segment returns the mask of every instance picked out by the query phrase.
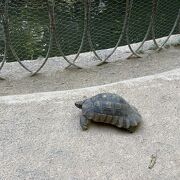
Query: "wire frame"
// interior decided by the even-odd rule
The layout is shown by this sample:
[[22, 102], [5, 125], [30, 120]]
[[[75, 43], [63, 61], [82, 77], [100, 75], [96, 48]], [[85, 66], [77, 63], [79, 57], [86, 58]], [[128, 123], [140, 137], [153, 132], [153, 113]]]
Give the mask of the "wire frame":
[[[80, 1], [74, 0], [48, 0], [44, 1], [26, 0], [19, 1], [7, 0], [3, 0], [0, 4], [0, 27], [2, 27], [2, 33], [0, 30], [0, 54], [2, 58], [0, 60], [0, 72], [7, 61], [16, 61], [27, 71], [32, 75], [36, 75], [46, 64], [50, 57], [61, 56], [69, 64], [67, 67], [72, 66], [79, 68], [83, 68], [81, 64], [77, 63], [78, 58], [82, 52], [92, 52], [98, 61], [95, 65], [101, 65], [107, 62], [116, 51], [119, 46], [128, 45], [131, 55], [127, 58], [136, 57], [141, 57], [139, 52], [146, 40], [152, 39], [157, 51], [160, 51], [166, 44], [173, 33], [180, 33], [178, 28], [180, 20], [180, 2], [177, 0], [167, 1], [165, 4], [163, 0], [142, 1], [138, 0], [93, 0], [95, 1], [89, 0]], [[25, 63], [24, 59], [36, 59], [40, 56], [44, 56], [44, 60], [35, 71]], [[111, 51], [103, 58], [98, 52], [102, 49], [107, 49], [111, 47]], [[156, 39], [163, 36], [167, 36], [167, 37], [162, 44], [158, 44]], [[135, 50], [131, 44], [137, 42], [141, 42]], [[74, 58], [69, 58], [69, 54], [74, 54]], [[163, 20], [167, 23], [163, 25]], [[168, 14], [165, 18], [164, 14]]]

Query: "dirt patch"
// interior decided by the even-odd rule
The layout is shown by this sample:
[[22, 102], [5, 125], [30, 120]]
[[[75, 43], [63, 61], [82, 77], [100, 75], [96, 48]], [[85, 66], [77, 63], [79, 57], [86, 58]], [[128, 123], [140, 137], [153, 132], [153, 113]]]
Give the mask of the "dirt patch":
[[[172, 48], [165, 49], [158, 53], [150, 51], [142, 55], [142, 58], [136, 58], [119, 60], [100, 66], [95, 66], [88, 68], [84, 69], [80, 69], [74, 68], [64, 69], [65, 65], [60, 67], [59, 64], [57, 66], [57, 60], [53, 60], [48, 62], [43, 70], [37, 75], [32, 77], [17, 64], [7, 63], [2, 72], [2, 76], [7, 77], [6, 80], [0, 80], [0, 96], [6, 95], [19, 94], [33, 93], [38, 92], [57, 91], [80, 88], [99, 85], [106, 84], [123, 80], [128, 79], [149, 75], [159, 73], [170, 70], [180, 67], [180, 47], [170, 47]], [[35, 66], [39, 65], [40, 62], [32, 64]]]

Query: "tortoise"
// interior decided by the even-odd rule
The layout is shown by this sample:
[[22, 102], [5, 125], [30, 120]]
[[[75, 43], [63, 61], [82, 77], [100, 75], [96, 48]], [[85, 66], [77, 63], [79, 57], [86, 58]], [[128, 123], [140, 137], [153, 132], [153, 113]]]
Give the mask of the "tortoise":
[[119, 128], [122, 128], [130, 132], [134, 132], [139, 123], [140, 123], [142, 118], [138, 111], [135, 107], [131, 105], [124, 99], [120, 96], [116, 94], [112, 93], [101, 93], [89, 98], [82, 101], [75, 102], [75, 106], [81, 109], [82, 109], [82, 114], [80, 117], [80, 125], [83, 130], [87, 130], [88, 126], [91, 121], [105, 123], [113, 125]]

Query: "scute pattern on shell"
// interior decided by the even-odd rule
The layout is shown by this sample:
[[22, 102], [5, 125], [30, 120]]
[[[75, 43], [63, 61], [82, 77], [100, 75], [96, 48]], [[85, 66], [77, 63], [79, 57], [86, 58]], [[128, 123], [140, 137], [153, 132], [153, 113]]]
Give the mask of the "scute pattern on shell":
[[80, 123], [82, 128], [84, 127], [88, 128], [89, 121], [100, 122], [111, 124], [120, 128], [123, 128], [128, 129], [131, 127], [135, 127], [139, 124], [141, 120], [141, 116], [138, 111], [134, 106], [130, 106], [127, 101], [120, 96], [116, 94], [108, 93], [102, 93], [87, 99], [82, 103], [82, 115]]

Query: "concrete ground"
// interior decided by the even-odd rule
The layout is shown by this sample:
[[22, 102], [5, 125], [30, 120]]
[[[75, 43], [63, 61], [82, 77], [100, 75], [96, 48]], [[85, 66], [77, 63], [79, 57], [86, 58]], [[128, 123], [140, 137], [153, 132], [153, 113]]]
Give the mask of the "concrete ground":
[[[18, 63], [7, 63], [4, 67], [0, 76], [6, 77], [5, 81], [0, 80], [0, 96], [16, 94], [23, 94], [40, 92], [44, 92], [65, 90], [79, 88], [89, 87], [91, 86], [107, 84], [127, 79], [160, 73], [180, 67], [180, 46], [165, 49], [158, 53], [153, 51], [146, 51], [143, 55], [142, 53], [142, 58], [124, 59], [122, 55], [126, 57], [130, 55], [130, 53], [125, 53], [119, 52], [115, 53], [111, 60], [112, 62], [102, 66], [98, 66], [89, 67], [93, 64], [97, 63], [99, 61], [95, 60], [92, 53], [85, 53], [80, 56], [79, 60], [81, 65], [84, 67], [88, 65], [89, 68], [79, 69], [74, 68], [68, 69], [64, 69], [68, 64], [61, 58], [53, 58], [49, 59], [47, 63], [42, 70], [37, 76], [31, 77], [29, 73], [24, 70]], [[38, 60], [36, 61], [24, 62], [28, 67], [34, 70], [38, 68], [42, 62], [42, 60]]]
[[[0, 96], [0, 179], [17, 180], [27, 179], [42, 180], [57, 180], [61, 179], [70, 180], [169, 180], [180, 180], [180, 174], [180, 110], [180, 68], [157, 75], [148, 76], [135, 79], [127, 80], [107, 85], [64, 91], [38, 93], [22, 95], [4, 96]], [[122, 96], [132, 104], [138, 108], [143, 118], [143, 123], [135, 133], [131, 134], [124, 132], [117, 128], [110, 126], [91, 124], [89, 130], [85, 132], [81, 130], [79, 123], [80, 110], [74, 106], [74, 102], [101, 92], [115, 92]], [[12, 94], [10, 89], [7, 93]], [[28, 92], [25, 88], [24, 92]]]

